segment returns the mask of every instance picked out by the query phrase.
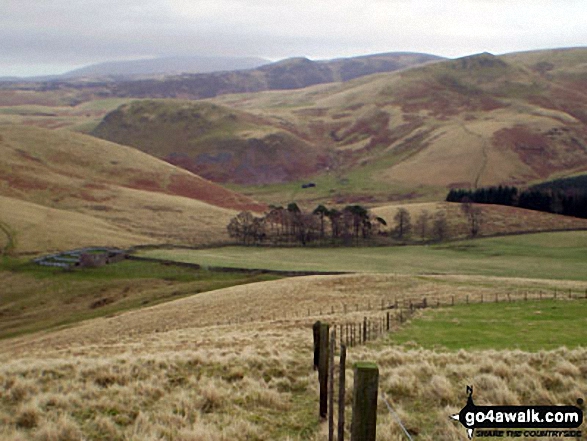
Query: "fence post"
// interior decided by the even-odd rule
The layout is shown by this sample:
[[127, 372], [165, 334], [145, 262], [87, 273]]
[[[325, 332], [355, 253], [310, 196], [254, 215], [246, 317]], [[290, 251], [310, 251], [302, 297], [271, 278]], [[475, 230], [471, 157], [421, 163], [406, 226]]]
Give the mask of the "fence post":
[[314, 370], [317, 370], [319, 366], [320, 341], [320, 328], [321, 322], [317, 321], [312, 325], [313, 331], [314, 354], [313, 361], [313, 366]]
[[367, 340], [367, 319], [368, 318], [364, 317], [363, 326], [363, 342], [364, 344]]
[[341, 345], [340, 363], [339, 374], [339, 387], [338, 410], [338, 437], [337, 441], [344, 441], [345, 408], [346, 380], [345, 376], [346, 374], [346, 345]]
[[320, 399], [320, 405], [319, 414], [322, 419], [327, 417], [328, 380], [328, 363], [329, 359], [328, 355], [329, 345], [329, 325], [325, 323], [321, 323], [320, 326], [319, 353], [319, 367]]
[[353, 402], [351, 430], [351, 441], [376, 441], [376, 436], [377, 406], [379, 373], [377, 365], [371, 362], [360, 362], [354, 364], [354, 379]]
[[389, 331], [390, 329], [390, 314], [389, 310], [386, 314], [386, 330]]
[[329, 441], [334, 441], [334, 351], [335, 347], [336, 335], [335, 331], [333, 330], [331, 335], [329, 347], [329, 367], [328, 390], [328, 408], [329, 406], [328, 413], [329, 435]]

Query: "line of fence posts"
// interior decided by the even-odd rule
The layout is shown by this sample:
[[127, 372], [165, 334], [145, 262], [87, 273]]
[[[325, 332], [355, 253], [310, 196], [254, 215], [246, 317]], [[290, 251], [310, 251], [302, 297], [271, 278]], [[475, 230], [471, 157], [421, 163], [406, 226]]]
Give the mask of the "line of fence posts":
[[[229, 325], [250, 322], [257, 320], [276, 320], [280, 318], [275, 315], [268, 317], [264, 316], [255, 319], [254, 317], [244, 318], [239, 317], [225, 321], [227, 322], [216, 321], [216, 326]], [[351, 324], [347, 331], [350, 335], [346, 336], [346, 342], [348, 346], [356, 345], [357, 341], [361, 342], [365, 341], [364, 335], [360, 326], [358, 331]], [[382, 297], [381, 301], [382, 309], [395, 309], [399, 311], [399, 320], [401, 324], [404, 320], [403, 311], [399, 306], [397, 297], [385, 307], [386, 301]], [[511, 302], [517, 298], [521, 300], [528, 301], [530, 297], [528, 290], [525, 290], [522, 294], [519, 289], [512, 297], [512, 293], [505, 293], [506, 301]], [[411, 299], [404, 299], [402, 302], [405, 308], [411, 312], [416, 309], [430, 306], [427, 304], [423, 305], [426, 301], [425, 297], [422, 303], [416, 303]], [[436, 302], [430, 303], [438, 308], [442, 306], [455, 306], [458, 302], [453, 294], [445, 302], [441, 302], [440, 298], [436, 296]], [[587, 300], [587, 289], [583, 292], [574, 293], [572, 289], [568, 289], [568, 299], [583, 299]], [[550, 298], [556, 300], [565, 298], [564, 291], [555, 288], [551, 291], [552, 295]], [[548, 294], [540, 290], [534, 293], [534, 298], [542, 300], [549, 298]], [[475, 297], [466, 294], [463, 301], [467, 304], [475, 302]], [[485, 303], [492, 300], [487, 300], [488, 296], [486, 298], [482, 292], [477, 299], [479, 303]], [[501, 298], [499, 293], [495, 293], [494, 298], [495, 303], [503, 302], [503, 292]], [[291, 318], [300, 318], [304, 316], [304, 313], [298, 312], [291, 312]], [[347, 304], [342, 304], [342, 311], [346, 314], [349, 310]], [[309, 307], [306, 314], [309, 317], [314, 315]], [[336, 309], [332, 305], [329, 313], [334, 314]], [[282, 318], [287, 320], [288, 316], [287, 311]], [[319, 309], [318, 315], [323, 315], [323, 310]], [[360, 311], [359, 304], [356, 304], [356, 311]], [[371, 310], [371, 303], [369, 303], [367, 309]], [[339, 340], [343, 341], [342, 332]], [[389, 325], [385, 327], [389, 332]]]
[[[353, 365], [354, 378], [351, 429], [351, 441], [375, 441], [376, 435], [377, 402], [379, 374], [377, 364], [369, 362], [358, 362]], [[313, 325], [314, 345], [314, 368], [318, 359], [318, 371], [320, 386], [320, 395], [319, 416], [321, 420], [328, 418], [328, 441], [334, 441], [334, 357], [336, 338], [336, 329], [329, 333], [329, 324], [317, 322]], [[337, 440], [344, 441], [345, 433], [346, 362], [346, 345], [340, 345], [339, 376]]]
[[[373, 363], [363, 363], [354, 364], [353, 418], [351, 425], [351, 441], [375, 441], [375, 435], [378, 379], [378, 367]], [[313, 324], [314, 344], [314, 369], [318, 370], [320, 389], [320, 396], [319, 415], [322, 420], [328, 418], [329, 428], [329, 441], [334, 441], [334, 356], [336, 341], [336, 325], [331, 334], [329, 324], [318, 321]], [[354, 323], [339, 324], [340, 358], [338, 406], [338, 441], [344, 441], [345, 410], [345, 392], [346, 354], [347, 346], [352, 346], [366, 342], [379, 336], [385, 331], [390, 332], [392, 317], [389, 310], [385, 316], [374, 322], [364, 317], [362, 322]], [[410, 315], [416, 309], [429, 307], [425, 297], [421, 303], [414, 303], [409, 299], [409, 309], [405, 312]], [[398, 307], [397, 298], [388, 309], [397, 308], [399, 313], [396, 317], [401, 325], [404, 321], [404, 310]], [[572, 289], [569, 289], [568, 299], [580, 298], [580, 296], [573, 297]], [[552, 299], [558, 299], [558, 291], [555, 287]], [[455, 305], [455, 296], [451, 295], [450, 305]], [[528, 292], [524, 291], [523, 300], [528, 300]], [[543, 291], [538, 291], [538, 297], [543, 300]], [[499, 294], [495, 293], [495, 303], [499, 302]], [[511, 302], [510, 293], [506, 293], [507, 301]], [[480, 303], [484, 303], [484, 296], [481, 292]], [[466, 295], [466, 303], [470, 303], [470, 296]], [[440, 302], [437, 297], [436, 306], [440, 306]], [[587, 288], [583, 299], [587, 299]], [[382, 310], [384, 304], [382, 299]]]

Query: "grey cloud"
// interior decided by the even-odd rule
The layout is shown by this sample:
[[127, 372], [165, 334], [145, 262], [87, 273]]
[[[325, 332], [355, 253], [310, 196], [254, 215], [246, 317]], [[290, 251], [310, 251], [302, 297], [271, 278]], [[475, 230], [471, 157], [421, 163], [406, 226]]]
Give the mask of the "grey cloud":
[[428, 52], [449, 57], [488, 50], [497, 53], [543, 47], [579, 45], [587, 43], [587, 35], [580, 11], [584, 11], [584, 0], [520, 0], [516, 2], [501, 0], [467, 0], [440, 2], [425, 0], [380, 0], [376, 1], [342, 0], [281, 0], [126, 0], [1, 0], [0, 5], [0, 77], [4, 65], [64, 64], [68, 65], [163, 55], [201, 55], [260, 56], [270, 58], [282, 58], [290, 56], [330, 57], [396, 50]]

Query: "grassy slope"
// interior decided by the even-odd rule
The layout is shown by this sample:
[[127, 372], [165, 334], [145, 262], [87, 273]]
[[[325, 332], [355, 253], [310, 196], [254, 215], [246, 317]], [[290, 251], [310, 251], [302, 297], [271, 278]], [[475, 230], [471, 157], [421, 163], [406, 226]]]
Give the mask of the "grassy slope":
[[12, 198], [0, 196], [0, 220], [7, 227], [7, 231], [0, 234], [0, 248], [12, 253], [34, 254], [51, 250], [61, 250], [72, 249], [94, 244], [124, 248], [137, 244], [154, 242], [152, 238], [128, 231], [104, 220], [85, 214], [52, 208]]
[[125, 311], [139, 308], [233, 285], [275, 279], [275, 276], [262, 276], [228, 273], [214, 273], [186, 268], [160, 265], [156, 263], [129, 261], [94, 269], [67, 272], [60, 269], [39, 266], [28, 262], [4, 258], [0, 270], [0, 277], [3, 287], [3, 294], [0, 300], [0, 339], [77, 323], [91, 318], [109, 316]]
[[157, 250], [145, 252], [148, 256], [202, 264], [254, 268], [365, 272], [423, 274], [475, 274], [506, 277], [520, 277], [577, 280], [587, 280], [586, 261], [587, 232], [570, 232], [566, 233], [547, 233], [461, 241], [445, 244], [425, 246], [316, 249], [294, 248], [261, 248], [229, 247], [201, 250]]
[[[583, 219], [511, 207], [485, 204], [476, 204], [477, 208], [481, 210], [481, 223], [479, 236], [487, 236], [544, 231], [582, 229], [587, 228], [587, 220]], [[466, 218], [462, 211], [461, 204], [455, 203], [441, 202], [437, 203], [415, 203], [386, 205], [375, 207], [371, 210], [375, 215], [384, 218], [391, 228], [395, 224], [394, 217], [400, 207], [409, 211], [413, 229], [412, 234], [418, 240], [421, 232], [417, 231], [418, 220], [425, 210], [429, 214], [428, 231], [432, 228], [434, 214], [439, 211], [445, 211], [450, 229], [450, 236], [454, 238], [466, 238], [470, 233]]]
[[[75, 105], [68, 105], [49, 102], [44, 105], [38, 104], [18, 105], [18, 95], [13, 103], [4, 101], [6, 92], [0, 92], [0, 101], [2, 105], [0, 109], [0, 124], [20, 124], [52, 129], [66, 129], [84, 133], [88, 133], [95, 128], [106, 114], [129, 100], [120, 98], [104, 99], [98, 99]], [[37, 92], [33, 96], [41, 97], [43, 93]]]
[[[0, 126], [0, 195], [10, 198], [2, 201], [7, 210], [22, 200], [36, 205], [21, 204], [31, 217], [15, 216], [19, 211], [4, 211], [0, 218], [15, 233], [22, 248], [16, 248], [17, 252], [42, 252], [67, 247], [71, 244], [98, 244], [101, 240], [93, 240], [111, 225], [113, 233], [110, 242], [120, 236], [119, 245], [160, 242], [204, 243], [224, 240], [226, 235], [224, 227], [238, 209], [262, 209], [262, 205], [183, 170], [149, 156], [134, 149], [99, 140], [85, 135], [19, 126]], [[57, 219], [64, 220], [71, 211], [67, 224], [72, 230], [55, 228]], [[33, 226], [38, 229], [29, 234]]]

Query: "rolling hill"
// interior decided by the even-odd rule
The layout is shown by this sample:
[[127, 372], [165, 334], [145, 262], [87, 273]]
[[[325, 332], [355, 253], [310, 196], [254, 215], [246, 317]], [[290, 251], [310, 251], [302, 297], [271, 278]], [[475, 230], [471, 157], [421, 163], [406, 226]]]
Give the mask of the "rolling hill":
[[244, 112], [208, 103], [170, 100], [142, 100], [129, 103], [108, 114], [104, 119], [91, 133], [95, 136], [122, 144], [132, 146], [212, 180], [219, 182], [245, 184], [249, 183], [260, 184], [275, 182], [288, 182], [318, 173], [328, 166], [328, 157], [325, 151], [309, 143], [292, 131], [273, 121]]
[[[182, 114], [185, 103], [165, 102], [172, 117], [148, 111], [149, 103], [127, 105], [108, 115], [93, 133], [98, 136], [134, 146], [162, 158], [196, 171], [215, 181], [242, 184], [239, 189], [270, 202], [282, 202], [288, 198], [336, 203], [384, 201], [402, 199], [435, 199], [443, 197], [447, 188], [505, 184], [522, 185], [587, 171], [587, 95], [583, 92], [587, 79], [587, 49], [579, 48], [495, 56], [488, 53], [434, 63], [397, 72], [370, 75], [342, 83], [315, 86], [297, 90], [219, 96], [211, 102], [222, 106], [223, 115], [230, 115], [232, 110], [241, 124], [239, 136], [234, 136], [234, 127], [221, 127], [205, 112]], [[227, 177], [224, 159], [241, 151], [242, 137], [270, 145], [263, 154], [266, 162], [254, 172], [231, 167]], [[276, 171], [282, 168], [284, 153], [289, 150], [305, 165], [293, 167], [301, 173], [277, 173], [269, 177], [274, 154]], [[152, 135], [147, 143], [144, 133], [169, 133], [170, 139], [159, 141]], [[300, 191], [300, 184], [310, 178], [318, 185], [307, 191]], [[268, 132], [281, 134], [277, 143], [266, 143]], [[180, 125], [190, 128], [180, 130], [186, 137], [177, 141], [176, 134]], [[197, 132], [204, 124], [211, 128]], [[170, 157], [183, 158], [184, 164]]]
[[2, 209], [0, 220], [14, 239], [16, 252], [44, 252], [78, 246], [105, 243], [121, 246], [130, 244], [172, 242], [203, 243], [221, 240], [226, 237], [225, 225], [238, 209], [262, 210], [264, 206], [190, 173], [131, 148], [99, 140], [85, 135], [21, 126], [1, 126], [0, 131], [0, 192]]

